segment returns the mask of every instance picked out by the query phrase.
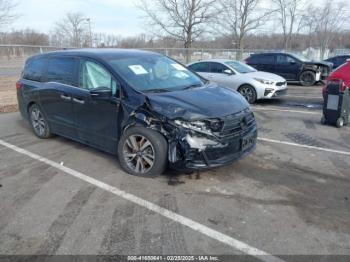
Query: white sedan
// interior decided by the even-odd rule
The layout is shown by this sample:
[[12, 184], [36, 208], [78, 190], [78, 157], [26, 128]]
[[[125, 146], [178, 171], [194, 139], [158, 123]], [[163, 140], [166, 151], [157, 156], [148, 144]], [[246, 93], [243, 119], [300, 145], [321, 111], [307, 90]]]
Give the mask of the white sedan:
[[244, 96], [249, 103], [253, 103], [258, 99], [267, 99], [282, 96], [287, 94], [287, 83], [285, 79], [275, 74], [258, 71], [250, 66], [235, 60], [219, 59], [211, 59], [209, 60], [204, 60], [188, 64], [188, 68], [197, 73], [203, 77], [220, 85], [228, 87], [238, 91]]

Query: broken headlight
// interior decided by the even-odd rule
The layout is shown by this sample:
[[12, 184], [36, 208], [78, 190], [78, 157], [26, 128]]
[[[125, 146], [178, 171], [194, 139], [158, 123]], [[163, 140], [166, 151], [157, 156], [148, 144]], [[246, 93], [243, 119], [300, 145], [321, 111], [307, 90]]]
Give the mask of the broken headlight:
[[218, 132], [222, 131], [223, 125], [224, 124], [223, 121], [216, 119], [212, 119], [208, 121], [209, 123], [210, 129], [214, 132]]
[[210, 131], [207, 126], [207, 124], [203, 121], [193, 121], [191, 122], [179, 120], [175, 120], [175, 124], [183, 127], [187, 129], [189, 129], [200, 132], [210, 132]]
[[221, 131], [223, 124], [220, 120], [213, 120], [193, 121], [189, 121], [175, 120], [175, 124], [191, 130], [207, 134], [212, 134], [212, 132], [217, 132]]

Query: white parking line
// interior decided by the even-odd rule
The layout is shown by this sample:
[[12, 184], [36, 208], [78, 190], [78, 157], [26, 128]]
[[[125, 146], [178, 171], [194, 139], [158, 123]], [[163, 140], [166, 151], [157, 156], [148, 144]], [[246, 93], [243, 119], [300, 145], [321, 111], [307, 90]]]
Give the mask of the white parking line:
[[209, 237], [227, 245], [248, 255], [253, 256], [263, 261], [267, 261], [284, 262], [284, 260], [251, 246], [241, 241], [229, 236], [212, 229], [206, 226], [174, 212], [143, 199], [100, 181], [68, 167], [63, 166], [58, 163], [14, 145], [6, 142], [0, 139], [0, 145], [4, 146], [17, 152], [58, 169], [74, 177], [84, 181], [109, 192], [131, 202], [143, 207], [169, 219], [174, 221], [203, 234]]
[[346, 155], [350, 156], [350, 152], [344, 151], [336, 150], [325, 148], [320, 147], [312, 146], [301, 144], [289, 142], [279, 140], [275, 140], [266, 138], [263, 138], [259, 137], [258, 140], [261, 141], [273, 143], [275, 143], [287, 145], [311, 149], [322, 151], [339, 154]]
[[250, 107], [254, 110], [267, 111], [272, 111], [285, 112], [296, 113], [305, 114], [320, 115], [323, 113], [321, 112], [317, 112], [297, 110], [280, 109], [279, 108], [263, 107], [252, 106]]

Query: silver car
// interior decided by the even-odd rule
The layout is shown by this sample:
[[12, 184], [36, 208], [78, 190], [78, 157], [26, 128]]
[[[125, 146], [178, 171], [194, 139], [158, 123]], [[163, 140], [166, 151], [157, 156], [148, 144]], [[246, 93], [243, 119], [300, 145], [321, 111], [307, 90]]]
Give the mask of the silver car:
[[241, 62], [233, 60], [221, 59], [211, 59], [191, 63], [187, 65], [190, 69], [196, 72], [203, 77], [220, 85], [228, 87], [238, 91], [244, 96], [249, 103], [253, 103], [258, 99], [267, 99], [282, 96], [287, 94], [287, 83], [285, 79], [275, 74], [259, 71]]

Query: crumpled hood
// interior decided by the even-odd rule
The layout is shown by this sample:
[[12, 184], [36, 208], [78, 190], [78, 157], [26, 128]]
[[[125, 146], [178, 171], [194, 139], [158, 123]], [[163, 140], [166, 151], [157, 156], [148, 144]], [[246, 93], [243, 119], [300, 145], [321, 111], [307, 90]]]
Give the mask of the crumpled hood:
[[286, 80], [282, 77], [278, 75], [271, 73], [260, 71], [255, 71], [257, 72], [252, 72], [243, 74], [243, 76], [248, 76], [252, 78], [258, 78], [275, 82], [285, 82]]
[[333, 63], [322, 61], [309, 61], [304, 63], [307, 63], [305, 64], [312, 65], [331, 67], [330, 68], [333, 66]]
[[188, 121], [193, 120], [213, 118], [218, 118], [239, 112], [249, 107], [249, 105], [245, 99], [237, 92], [233, 90], [211, 84], [207, 86], [198, 88], [162, 93], [149, 93], [145, 94], [154, 110], [159, 113], [170, 119], [180, 118]]

